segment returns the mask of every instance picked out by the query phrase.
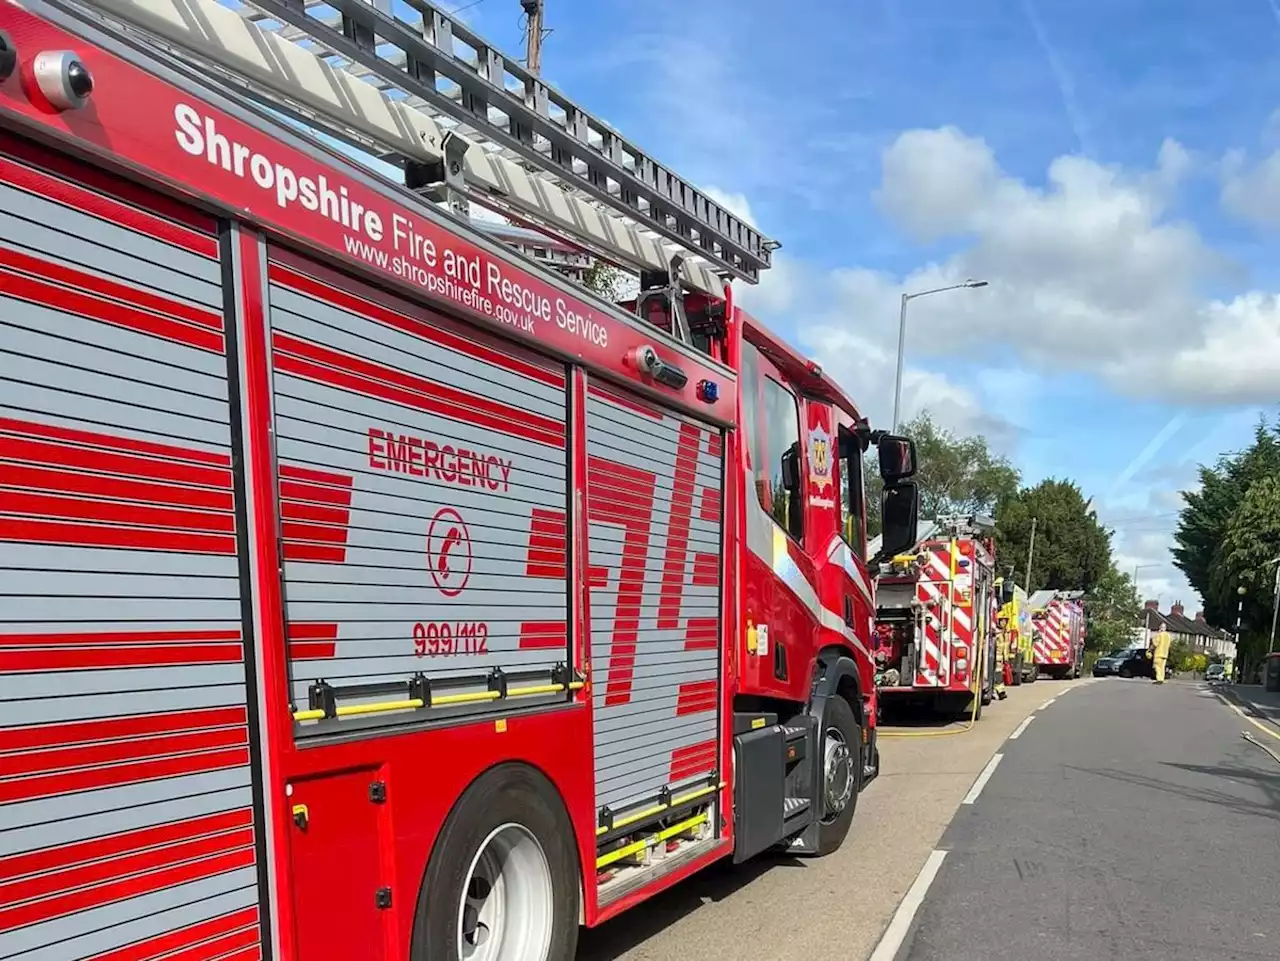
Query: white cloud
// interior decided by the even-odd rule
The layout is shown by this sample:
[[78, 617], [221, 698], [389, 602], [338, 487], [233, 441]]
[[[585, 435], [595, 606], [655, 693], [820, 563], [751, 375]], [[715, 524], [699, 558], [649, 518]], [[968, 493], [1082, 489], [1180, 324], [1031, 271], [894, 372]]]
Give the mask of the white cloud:
[[1196, 398], [1206, 401], [1273, 403], [1280, 397], [1280, 385], [1276, 373], [1280, 366], [1280, 296], [1254, 291], [1238, 296], [1228, 303], [1212, 302], [1201, 311], [1205, 322], [1200, 343], [1180, 350], [1172, 359], [1167, 376]]
[[1252, 162], [1243, 150], [1232, 150], [1223, 159], [1221, 199], [1224, 208], [1236, 217], [1262, 227], [1280, 227], [1280, 151], [1276, 151], [1256, 162]]
[[[896, 353], [846, 326], [824, 326], [809, 327], [801, 332], [801, 344], [859, 404], [861, 412], [879, 426], [888, 427], [891, 423], [894, 385], [896, 374]], [[978, 393], [955, 383], [941, 374], [913, 367], [904, 369], [901, 419], [905, 421], [926, 408], [938, 424], [963, 434], [983, 433], [999, 448], [1008, 449], [1015, 430], [1008, 422], [987, 412]]]
[[1280, 366], [1280, 304], [1272, 295], [1248, 291], [1227, 302], [1205, 300], [1201, 285], [1232, 276], [1231, 266], [1205, 243], [1193, 226], [1169, 215], [1179, 185], [1195, 167], [1193, 159], [1177, 142], [1165, 141], [1151, 170], [1130, 173], [1077, 156], [1059, 157], [1049, 165], [1045, 187], [1034, 187], [1002, 170], [988, 144], [951, 127], [903, 132], [884, 153], [877, 202], [888, 219], [921, 242], [950, 241], [960, 249], [944, 262], [927, 264], [902, 279], [867, 274], [856, 289], [845, 283], [850, 315], [891, 315], [896, 292], [950, 285], [974, 276], [991, 282], [985, 290], [947, 293], [911, 302], [911, 356], [984, 355], [995, 345], [1008, 347], [1024, 362], [1046, 371], [1076, 370], [1098, 375], [1120, 393], [1197, 403], [1263, 403], [1274, 399], [1274, 387], [1265, 372]]
[[[904, 277], [852, 267], [822, 273], [780, 256], [757, 290], [743, 291], [742, 303], [766, 317], [790, 319], [804, 345], [819, 349], [833, 342], [830, 332], [855, 333], [883, 353], [895, 349], [899, 295], [979, 278], [989, 281], [987, 289], [954, 291], [911, 301], [908, 326], [908, 358], [927, 367], [932, 359], [960, 356], [975, 359], [982, 369], [993, 367], [992, 349], [1006, 351], [1020, 368], [1055, 373], [1077, 371], [1098, 376], [1117, 393], [1197, 405], [1270, 403], [1275, 399], [1274, 370], [1280, 367], [1280, 299], [1254, 290], [1227, 300], [1206, 300], [1202, 286], [1233, 277], [1231, 265], [1204, 242], [1195, 227], [1170, 215], [1179, 187], [1197, 164], [1177, 142], [1165, 141], [1148, 171], [1126, 171], [1077, 156], [1059, 157], [1049, 165], [1044, 186], [1033, 186], [1003, 171], [988, 144], [953, 127], [903, 132], [884, 152], [876, 204], [891, 222], [920, 242], [947, 242], [958, 250], [946, 260], [921, 266]], [[723, 201], [749, 213], [747, 198], [718, 190]], [[980, 383], [950, 386], [978, 399]]]
[[760, 229], [753, 215], [748, 199], [743, 193], [726, 191], [712, 185], [705, 188], [703, 192], [713, 201], [744, 221], [753, 228]]

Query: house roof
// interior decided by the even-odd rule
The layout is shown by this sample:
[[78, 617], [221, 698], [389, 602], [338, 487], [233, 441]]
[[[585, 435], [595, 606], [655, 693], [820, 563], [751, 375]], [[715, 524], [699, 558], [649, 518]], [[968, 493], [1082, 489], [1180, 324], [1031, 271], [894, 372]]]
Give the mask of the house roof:
[[1144, 611], [1144, 624], [1147, 629], [1155, 631], [1163, 628], [1171, 633], [1195, 636], [1219, 638], [1230, 635], [1227, 631], [1212, 627], [1205, 622], [1171, 612], [1165, 613], [1147, 607]]

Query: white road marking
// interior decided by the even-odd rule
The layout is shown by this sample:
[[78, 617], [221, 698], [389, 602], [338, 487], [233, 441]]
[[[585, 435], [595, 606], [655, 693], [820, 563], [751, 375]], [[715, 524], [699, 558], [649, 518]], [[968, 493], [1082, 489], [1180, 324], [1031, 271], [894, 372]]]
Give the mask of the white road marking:
[[1280, 733], [1265, 725], [1247, 714], [1236, 704], [1230, 701], [1222, 695], [1218, 695], [1219, 699], [1242, 718], [1252, 724], [1253, 726], [1275, 738], [1280, 739]]
[[965, 805], [973, 805], [1003, 757], [1003, 753], [995, 753], [975, 782], [961, 803]]
[[885, 932], [868, 961], [893, 961], [907, 936], [913, 920], [938, 873], [947, 854], [946, 850], [934, 850], [930, 854], [920, 872], [900, 904]]
[[1011, 734], [1008, 739], [1011, 740], [1017, 740], [1035, 718], [1036, 714], [1032, 714], [1023, 720], [1015, 730]]
[[1058, 697], [1053, 697], [1048, 700], [1042, 704], [1039, 710], [1043, 710], [1054, 704]]

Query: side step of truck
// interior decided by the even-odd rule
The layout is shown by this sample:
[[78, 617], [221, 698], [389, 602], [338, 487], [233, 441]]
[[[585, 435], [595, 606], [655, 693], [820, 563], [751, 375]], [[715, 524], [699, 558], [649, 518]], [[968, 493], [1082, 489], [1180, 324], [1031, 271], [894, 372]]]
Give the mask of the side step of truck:
[[738, 800], [735, 810], [735, 862], [742, 862], [790, 837], [797, 835], [816, 822], [821, 770], [817, 760], [817, 718], [802, 715], [780, 725], [775, 715], [759, 713], [736, 713], [735, 718], [735, 796]]

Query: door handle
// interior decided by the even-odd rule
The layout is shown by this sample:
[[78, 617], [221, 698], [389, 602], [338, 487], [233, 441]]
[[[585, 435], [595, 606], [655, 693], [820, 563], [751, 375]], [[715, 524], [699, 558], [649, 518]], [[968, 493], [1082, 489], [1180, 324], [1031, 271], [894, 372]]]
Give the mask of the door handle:
[[854, 626], [854, 618], [852, 597], [846, 593], [844, 600], [844, 619], [847, 626], [851, 628]]

